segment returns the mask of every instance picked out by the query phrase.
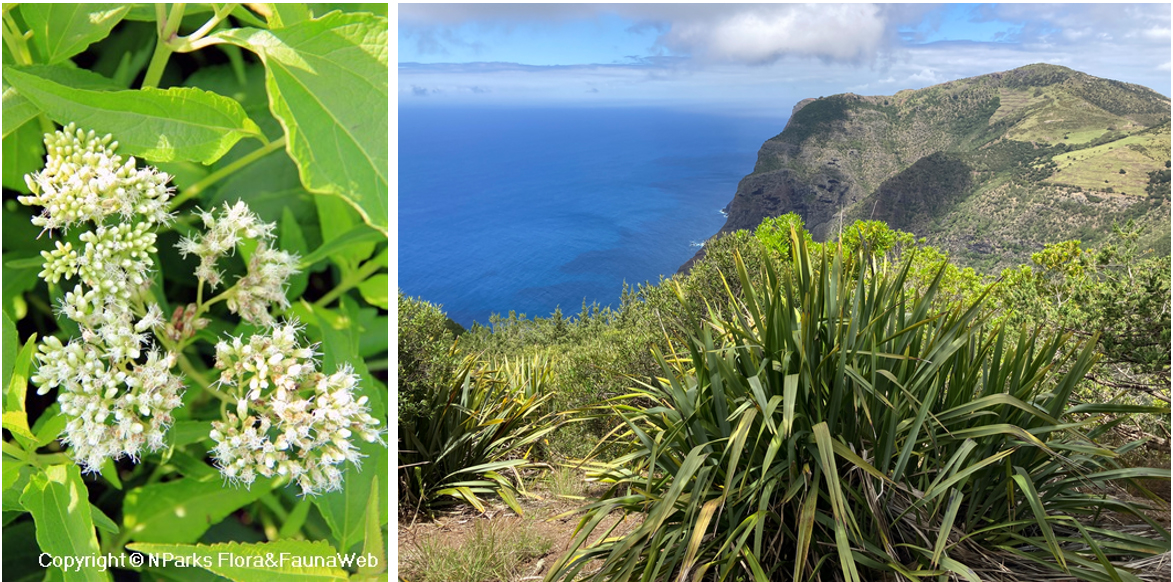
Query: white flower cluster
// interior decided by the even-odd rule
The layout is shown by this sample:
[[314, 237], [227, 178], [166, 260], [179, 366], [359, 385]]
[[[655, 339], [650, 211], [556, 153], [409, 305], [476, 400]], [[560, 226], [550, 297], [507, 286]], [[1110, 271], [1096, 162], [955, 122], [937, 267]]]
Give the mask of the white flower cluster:
[[[62, 414], [68, 419], [63, 438], [76, 461], [88, 472], [98, 471], [106, 459], [137, 458], [141, 452], [162, 449], [165, 432], [172, 422], [171, 411], [181, 403], [182, 383], [169, 371], [175, 364], [175, 356], [152, 349], [149, 331], [164, 324], [160, 307], [150, 300], [149, 287], [156, 237], [152, 227], [171, 218], [165, 209], [171, 192], [166, 184], [170, 177], [152, 168], [136, 169], [133, 157], [125, 162], [113, 152], [118, 145], [108, 136], [100, 138], [71, 126], [44, 138], [48, 153], [45, 170], [25, 179], [34, 195], [19, 198], [23, 204], [39, 204], [46, 208], [32, 222], [48, 230], [93, 221], [97, 227], [80, 235], [81, 250], [68, 243], [57, 242], [55, 250], [41, 252], [45, 262], [40, 277], [51, 283], [77, 278], [79, 282], [62, 298], [61, 313], [78, 324], [82, 335], [64, 344], [52, 335], [43, 339], [37, 350], [38, 370], [31, 378], [41, 395], [57, 387]], [[110, 226], [100, 224], [107, 216], [117, 213], [128, 223]], [[146, 362], [137, 362], [146, 351]]]
[[227, 302], [230, 311], [238, 314], [247, 321], [262, 325], [271, 325], [275, 322], [269, 312], [272, 304], [283, 310], [289, 306], [285, 291], [289, 278], [297, 272], [298, 257], [285, 251], [269, 247], [269, 242], [273, 237], [274, 224], [264, 222], [240, 200], [234, 205], [225, 204], [219, 215], [206, 211], [199, 211], [207, 232], [195, 238], [184, 237], [177, 245], [184, 258], [192, 253], [201, 259], [195, 275], [215, 288], [223, 281], [223, 275], [215, 266], [219, 258], [233, 251], [245, 240], [257, 240], [258, 244], [247, 266], [247, 274], [238, 280], [235, 290]]
[[99, 347], [95, 343], [72, 341], [64, 345], [55, 337], [49, 335], [39, 347], [40, 368], [32, 378], [42, 394], [53, 388], [63, 388], [58, 398], [62, 414], [68, 418], [62, 442], [71, 447], [72, 455], [87, 473], [99, 471], [106, 459], [119, 459], [125, 455], [136, 460], [143, 450], [153, 452], [163, 448], [165, 432], [172, 422], [171, 411], [181, 404], [182, 387], [179, 378], [169, 372], [176, 362], [173, 354], [162, 355], [156, 350], [150, 351], [145, 362], [126, 369], [107, 365]]
[[217, 444], [211, 452], [223, 476], [232, 481], [249, 485], [258, 477], [285, 476], [300, 486], [303, 495], [339, 490], [342, 483], [342, 471], [338, 466], [347, 460], [358, 467], [362, 456], [349, 439], [353, 434], [369, 442], [381, 441], [378, 420], [370, 415], [366, 396], [355, 398], [354, 391], [359, 378], [347, 364], [329, 376], [317, 371], [314, 350], [298, 344], [298, 326], [295, 321], [273, 324], [268, 334], [256, 333], [246, 342], [239, 338], [219, 342], [216, 347], [216, 368], [221, 370], [220, 384], [236, 388], [238, 400], [235, 414], [229, 413], [226, 422], [214, 422], [210, 436]]
[[46, 162], [44, 169], [34, 174], [25, 176], [25, 181], [32, 195], [19, 197], [20, 203], [45, 207], [41, 215], [32, 219], [32, 223], [47, 230], [59, 228], [67, 229], [71, 225], [88, 221], [99, 223], [106, 217], [116, 213], [128, 219], [136, 215], [150, 223], [162, 223], [172, 219], [166, 208], [172, 191], [167, 185], [172, 177], [152, 167], [137, 168], [133, 156], [125, 160], [114, 152], [118, 146], [111, 136], [97, 137], [94, 131], [85, 132], [71, 123], [62, 130], [45, 136]]

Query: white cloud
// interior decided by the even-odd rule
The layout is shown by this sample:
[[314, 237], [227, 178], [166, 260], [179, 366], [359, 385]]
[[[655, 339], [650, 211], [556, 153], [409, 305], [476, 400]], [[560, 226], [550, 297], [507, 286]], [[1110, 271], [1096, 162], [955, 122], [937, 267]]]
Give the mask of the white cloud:
[[1141, 36], [1147, 39], [1154, 40], [1163, 40], [1167, 42], [1171, 37], [1171, 31], [1170, 27], [1167, 26], [1163, 27], [1153, 27], [1145, 29], [1140, 32]]
[[903, 24], [917, 22], [933, 9], [934, 5], [858, 4], [815, 4], [399, 4], [399, 28], [401, 35], [410, 40], [421, 54], [446, 54], [445, 46], [465, 47], [472, 42], [461, 39], [453, 32], [463, 26], [473, 24], [477, 30], [511, 31], [520, 25], [551, 25], [576, 20], [592, 20], [609, 13], [630, 20], [632, 32], [653, 31], [657, 38], [655, 46], [661, 53], [694, 57], [707, 62], [769, 63], [785, 56], [815, 57], [826, 60], [863, 62], [895, 45], [897, 41], [896, 29]]
[[716, 20], [679, 20], [673, 23], [669, 31], [659, 39], [659, 44], [677, 53], [690, 54], [710, 60], [745, 62], [757, 64], [772, 62], [785, 55], [813, 56], [839, 60], [859, 60], [878, 49], [885, 39], [886, 19], [877, 6], [868, 4], [843, 5], [766, 5], [731, 12]]
[[936, 84], [943, 81], [933, 69], [929, 68], [923, 68], [918, 72], [908, 77], [910, 84], [917, 85]]

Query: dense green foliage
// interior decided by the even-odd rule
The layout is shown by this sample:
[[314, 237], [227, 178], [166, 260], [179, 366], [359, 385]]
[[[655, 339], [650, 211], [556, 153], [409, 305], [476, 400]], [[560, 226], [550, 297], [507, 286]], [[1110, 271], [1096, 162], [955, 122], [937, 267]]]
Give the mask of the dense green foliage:
[[[878, 220], [845, 224], [836, 242], [814, 243], [796, 213], [712, 240], [690, 272], [624, 291], [618, 308], [585, 307], [577, 317], [492, 317], [490, 327], [475, 326], [457, 342], [460, 352], [494, 358], [545, 357], [551, 364], [546, 411], [565, 420], [533, 453], [573, 467], [586, 460], [594, 478], [614, 485], [602, 499], [588, 506], [577, 536], [552, 577], [564, 580], [599, 567], [615, 580], [651, 572], [651, 579], [726, 576], [730, 579], [792, 579], [797, 562], [807, 579], [873, 579], [886, 573], [956, 573], [960, 577], [995, 575], [996, 563], [1010, 564], [1023, 581], [1066, 569], [1083, 579], [1132, 579], [1128, 571], [1108, 565], [1168, 549], [1168, 536], [1144, 541], [1085, 519], [1102, 511], [1148, 514], [1105, 494], [1117, 481], [1163, 487], [1169, 470], [1149, 467], [1144, 437], [1168, 435], [1169, 262], [1136, 244], [1142, 233], [1131, 225], [1118, 229], [1110, 243], [1089, 250], [1075, 240], [1047, 247], [1026, 264], [989, 278], [952, 264], [948, 254]], [[604, 531], [607, 515], [638, 513], [635, 529], [623, 537], [587, 544]], [[1100, 540], [1093, 551], [1084, 545], [1085, 535]]]
[[544, 406], [556, 393], [549, 384], [550, 374], [548, 363], [539, 358], [508, 362], [495, 366], [468, 356], [446, 384], [434, 386], [423, 401], [423, 408], [400, 422], [399, 474], [402, 509], [411, 512], [431, 512], [457, 501], [466, 502], [484, 512], [481, 496], [491, 493], [499, 496], [518, 513], [522, 512], [515, 494], [522, 482], [515, 478], [519, 470], [533, 466], [531, 451], [545, 435], [556, 429], [557, 423]]
[[1085, 338], [1097, 336], [1101, 359], [1091, 374], [1102, 388], [1118, 388], [1100, 393], [1098, 397], [1147, 402], [1152, 394], [1168, 401], [1170, 340], [1170, 285], [1171, 275], [1169, 258], [1144, 251], [1137, 244], [1143, 232], [1130, 224], [1117, 228], [1112, 242], [1097, 249], [1086, 249], [1076, 240], [1047, 246], [1042, 252], [1031, 255], [1035, 266], [1005, 271], [996, 294], [1001, 316], [1010, 324], [1042, 325], [1054, 333], [1069, 332]]
[[[909, 293], [925, 288], [939, 275], [934, 303], [939, 307], [958, 302], [971, 304], [984, 292], [990, 295], [982, 305], [992, 322], [1006, 325], [1010, 331], [1043, 327], [1049, 334], [1073, 333], [1082, 338], [1098, 333], [1098, 359], [1089, 375], [1097, 381], [1080, 382], [1075, 395], [1085, 401], [1112, 401], [1149, 404], [1168, 397], [1168, 375], [1159, 355], [1169, 353], [1169, 334], [1160, 332], [1169, 325], [1168, 290], [1157, 282], [1169, 279], [1168, 261], [1122, 242], [1092, 250], [1080, 248], [1083, 263], [1103, 254], [1103, 266], [1068, 272], [1040, 253], [1037, 264], [1007, 270], [995, 279], [951, 264], [949, 255], [879, 221], [860, 221], [844, 226], [840, 244], [812, 243], [798, 216], [792, 214], [765, 220], [754, 233], [740, 230], [708, 243], [705, 257], [686, 274], [624, 291], [618, 308], [585, 307], [576, 317], [563, 317], [560, 311], [547, 318], [492, 317], [491, 327], [475, 326], [459, 338], [458, 352], [494, 358], [543, 356], [551, 362], [554, 395], [549, 404], [549, 412], [587, 407], [622, 393], [636, 381], [660, 373], [651, 349], [669, 353], [699, 323], [713, 315], [732, 316], [724, 297], [730, 292], [741, 297], [742, 285], [736, 269], [736, 256], [742, 256], [751, 277], [758, 277], [765, 256], [780, 262], [790, 254], [789, 230], [793, 226], [814, 252], [836, 253], [842, 245], [846, 272], [856, 273], [856, 256], [866, 256], [869, 262], [890, 266], [905, 258], [912, 262], [904, 283]], [[579, 458], [591, 452], [600, 436], [616, 426], [616, 420], [593, 416], [589, 421], [565, 425], [552, 434], [541, 453], [554, 458]], [[430, 344], [431, 353], [454, 369], [457, 356], [445, 355], [451, 344], [406, 343], [401, 335], [401, 357], [410, 362]], [[1159, 433], [1168, 428], [1167, 418], [1141, 416], [1141, 425]], [[1148, 364], [1122, 362], [1119, 355], [1148, 353]], [[415, 334], [417, 316], [410, 316], [404, 333]], [[414, 376], [401, 377], [401, 391], [407, 392]], [[433, 330], [440, 330], [440, 314], [432, 314]], [[420, 313], [404, 304], [402, 314]]]
[[456, 335], [450, 326], [451, 322], [438, 307], [425, 301], [408, 298], [400, 291], [398, 298], [398, 390], [397, 394], [398, 418], [401, 425], [425, 410], [425, 405], [436, 387], [449, 385], [460, 363], [459, 358], [455, 353]]
[[[969, 268], [958, 268], [948, 254], [880, 221], [858, 221], [843, 227], [840, 243], [813, 243], [797, 214], [765, 219], [755, 232], [738, 231], [709, 242], [704, 258], [688, 273], [623, 291], [619, 308], [584, 308], [576, 317], [568, 318], [558, 312], [547, 318], [492, 317], [491, 327], [475, 326], [459, 339], [460, 352], [497, 357], [549, 357], [553, 370], [551, 385], [557, 387], [551, 409], [562, 411], [590, 405], [620, 393], [635, 380], [657, 374], [658, 367], [649, 350], [655, 347], [668, 354], [673, 342], [685, 339], [690, 328], [714, 313], [728, 315], [727, 290], [740, 297], [742, 288], [734, 257], [740, 255], [755, 278], [765, 256], [781, 260], [790, 255], [790, 227], [816, 252], [836, 253], [841, 245], [847, 273], [855, 273], [857, 255], [879, 264], [893, 265], [905, 257], [912, 262], [905, 283], [910, 293], [924, 288], [940, 274], [935, 302], [940, 305], [952, 302], [973, 303], [982, 293], [990, 293], [983, 305], [992, 321], [1016, 330], [1043, 327], [1051, 333], [1074, 333], [1083, 338], [1098, 334], [1101, 357], [1090, 374], [1103, 383], [1084, 382], [1076, 393], [1082, 398], [1151, 403], [1149, 392], [1168, 395], [1167, 360], [1160, 355], [1169, 353], [1169, 324], [1168, 289], [1159, 282], [1169, 279], [1169, 261], [1136, 245], [1138, 230], [1121, 230], [1115, 241], [1098, 249], [1087, 249], [1073, 241], [1054, 248], [1080, 248], [1078, 262], [1089, 267], [1069, 271], [1056, 262], [1055, 250], [1037, 254], [1035, 263], [1005, 270], [997, 277], [984, 277]], [[591, 449], [583, 438], [585, 430], [599, 436], [614, 425], [598, 420], [561, 428], [548, 451], [557, 456], [581, 457]], [[1145, 353], [1147, 364], [1123, 362], [1121, 356], [1129, 353], [1134, 360]], [[435, 313], [433, 328], [440, 330], [440, 315]], [[433, 346], [433, 353], [440, 357], [445, 346]], [[403, 306], [403, 314], [416, 312]]]
[[[387, 500], [388, 353], [387, 126], [387, 9], [385, 5], [229, 4], [4, 4], [3, 175], [4, 550], [6, 579], [212, 579], [217, 574], [236, 580], [386, 578]], [[66, 306], [91, 281], [45, 269], [55, 245], [71, 245], [81, 270], [98, 265], [85, 236], [135, 227], [150, 231], [134, 262], [103, 265], [106, 276], [133, 265], [125, 296], [133, 314], [115, 313], [117, 301], [99, 296], [93, 316], [133, 320], [133, 349], [123, 359], [99, 348], [93, 329]], [[231, 555], [242, 561], [284, 554], [300, 557], [366, 553], [379, 559], [367, 567], [301, 568], [279, 563], [253, 569], [200, 567], [206, 556]], [[89, 143], [104, 145], [72, 160], [68, 188], [50, 189], [45, 163], [73, 153], [46, 150], [46, 136], [73, 123], [96, 134]], [[149, 417], [162, 434], [158, 441], [84, 458], [77, 449], [98, 446], [113, 434], [136, 435], [162, 394], [145, 389], [165, 378], [177, 405]], [[134, 186], [109, 187], [135, 172], [162, 177], [156, 219], [136, 207], [111, 213]], [[31, 198], [88, 194], [98, 211], [70, 226], [34, 225], [33, 220], [66, 210]], [[322, 428], [328, 412], [369, 410], [370, 440]], [[296, 338], [296, 348], [242, 365], [244, 348], [272, 350], [280, 327]], [[130, 554], [202, 556], [183, 570], [155, 561], [131, 568]], [[315, 467], [296, 466], [303, 476], [316, 470], [325, 478], [302, 489], [287, 460], [294, 448]], [[53, 369], [81, 370], [110, 371], [96, 390], [65, 373], [49, 379]], [[135, 402], [138, 408], [67, 410], [69, 401]], [[279, 401], [301, 407], [302, 423], [271, 422]], [[39, 554], [88, 560], [79, 568], [43, 567]], [[211, 250], [202, 246], [216, 223], [239, 225]], [[272, 454], [240, 472], [229, 462], [228, 451], [252, 458]], [[49, 355], [62, 345], [89, 350], [55, 362]], [[92, 438], [65, 440], [83, 421], [95, 427]], [[251, 385], [232, 375], [250, 365]], [[98, 561], [108, 555], [125, 558], [104, 569]], [[108, 133], [123, 161], [113, 161]], [[156, 377], [134, 383], [148, 367]], [[276, 397], [277, 375], [288, 380]]]
[[[1120, 453], [1096, 445], [1095, 438], [1107, 429], [1087, 414], [1158, 409], [1075, 404], [1069, 399], [1095, 358], [1095, 343], [1078, 344], [1068, 335], [1011, 334], [984, 326], [980, 302], [939, 308], [934, 300], [944, 267], [924, 289], [909, 295], [904, 284], [914, 261], [879, 266], [860, 255], [854, 275], [825, 251], [813, 261], [804, 241], [795, 234], [788, 269], [767, 258], [756, 281], [738, 260], [742, 296], [727, 296], [728, 310], [690, 328], [683, 353], [660, 360], [662, 375], [606, 402], [626, 426], [616, 438], [631, 445], [630, 452], [598, 466], [595, 477], [613, 485], [601, 500], [588, 505], [571, 549], [547, 579], [573, 579], [594, 557], [603, 560], [601, 575], [612, 580], [642, 579], [871, 580], [887, 571], [913, 577], [952, 574], [971, 580], [1000, 571], [1000, 563], [1019, 561], [1091, 580], [1121, 575], [1108, 559], [1168, 550], [1169, 537], [1146, 543], [1071, 519], [1070, 514], [1093, 515], [1104, 509], [1140, 511], [1098, 493], [1111, 481], [1143, 476], [1168, 476], [1168, 470], [1121, 469], [1112, 461]], [[644, 519], [627, 535], [587, 545], [604, 518], [614, 511], [642, 513]], [[1093, 531], [1116, 542], [1093, 550], [1075, 550]]]

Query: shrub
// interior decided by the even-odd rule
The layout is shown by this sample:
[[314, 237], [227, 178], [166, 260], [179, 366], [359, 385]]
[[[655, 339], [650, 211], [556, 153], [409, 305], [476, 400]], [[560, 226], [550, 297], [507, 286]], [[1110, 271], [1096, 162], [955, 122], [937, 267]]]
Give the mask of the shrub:
[[[1121, 575], [1109, 559], [1169, 551], [1167, 531], [1161, 540], [1139, 539], [1076, 521], [1071, 514], [1095, 515], [1107, 508], [1140, 514], [1136, 506], [1109, 498], [1102, 487], [1116, 480], [1148, 476], [1168, 478], [1168, 470], [1116, 468], [1112, 458], [1134, 444], [1111, 451], [1094, 442], [1103, 431], [1089, 415], [1155, 409], [1114, 405], [1073, 405], [1068, 398], [1094, 360], [1094, 345], [1070, 341], [1072, 336], [1020, 333], [1015, 340], [1001, 329], [985, 330], [979, 304], [938, 309], [933, 300], [944, 270], [917, 296], [904, 292], [910, 264], [870, 273], [862, 260], [854, 282], [839, 258], [812, 261], [805, 242], [795, 234], [789, 271], [781, 275], [769, 257], [763, 260], [762, 284], [755, 284], [738, 256], [743, 299], [730, 298], [731, 317], [714, 316], [692, 329], [684, 353], [660, 360], [663, 376], [607, 403], [624, 418], [629, 454], [599, 465], [596, 477], [612, 485], [602, 499], [588, 506], [569, 551], [555, 566], [549, 580], [572, 580], [593, 558], [603, 561], [597, 577], [624, 581], [638, 572], [642, 579], [869, 580], [895, 575], [911, 578], [952, 575], [972, 580], [999, 575], [1001, 561], [1013, 561], [1094, 581]], [[624, 537], [587, 544], [610, 512], [643, 513], [642, 523]]]
[[435, 387], [448, 385], [460, 362], [455, 350], [456, 338], [448, 324], [449, 320], [439, 307], [423, 300], [407, 297], [400, 291], [398, 295], [398, 314], [399, 318], [398, 339], [398, 416], [401, 423], [419, 413]]

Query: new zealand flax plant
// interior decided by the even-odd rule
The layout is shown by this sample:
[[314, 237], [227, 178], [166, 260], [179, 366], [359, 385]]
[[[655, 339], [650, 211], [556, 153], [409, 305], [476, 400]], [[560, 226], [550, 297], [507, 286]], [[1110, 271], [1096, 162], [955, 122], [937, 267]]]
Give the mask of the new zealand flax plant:
[[[587, 506], [569, 550], [546, 580], [572, 580], [586, 572], [601, 580], [1040, 580], [1044, 579], [1139, 580], [1127, 564], [1169, 551], [1169, 534], [1134, 504], [1111, 497], [1112, 485], [1141, 478], [1169, 478], [1168, 469], [1122, 468], [1114, 460], [1136, 442], [1113, 450], [1096, 443], [1112, 424], [1100, 415], [1170, 411], [1146, 407], [1074, 403], [1069, 396], [1093, 363], [1095, 342], [988, 326], [981, 302], [942, 309], [934, 299], [944, 268], [923, 291], [905, 288], [910, 263], [894, 266], [857, 256], [855, 273], [845, 272], [841, 255], [812, 258], [804, 240], [793, 235], [790, 263], [777, 266], [767, 257], [760, 277], [751, 278], [738, 256], [741, 297], [729, 293], [729, 308], [693, 328], [678, 357], [658, 357], [664, 374], [607, 403], [625, 423], [615, 436], [630, 443], [630, 453], [597, 466], [597, 478], [612, 485], [600, 500]], [[1111, 530], [1099, 520], [1108, 511], [1134, 514], [1149, 524], [1146, 536]], [[629, 534], [618, 536], [613, 512], [636, 524]]]
[[554, 394], [549, 384], [551, 374], [549, 362], [539, 356], [529, 360], [505, 361], [498, 366], [469, 355], [448, 383], [431, 390], [423, 410], [401, 421], [399, 463], [401, 505], [405, 510], [428, 512], [464, 501], [483, 513], [485, 507], [482, 497], [489, 494], [498, 496], [518, 514], [522, 513], [516, 493], [525, 493], [519, 470], [536, 465], [530, 452], [558, 424], [546, 406]]

